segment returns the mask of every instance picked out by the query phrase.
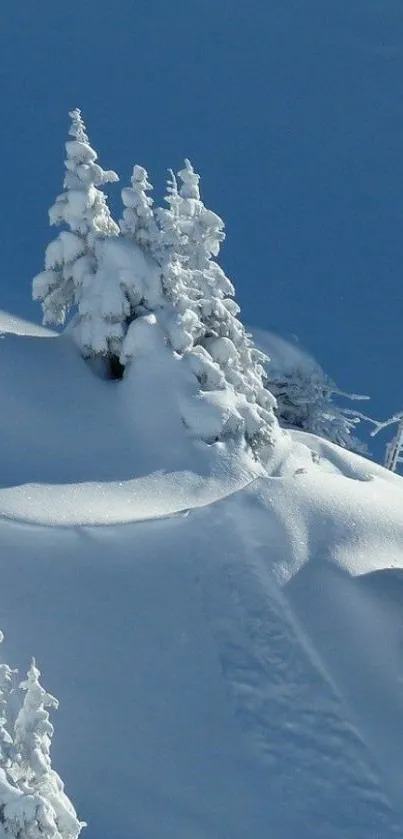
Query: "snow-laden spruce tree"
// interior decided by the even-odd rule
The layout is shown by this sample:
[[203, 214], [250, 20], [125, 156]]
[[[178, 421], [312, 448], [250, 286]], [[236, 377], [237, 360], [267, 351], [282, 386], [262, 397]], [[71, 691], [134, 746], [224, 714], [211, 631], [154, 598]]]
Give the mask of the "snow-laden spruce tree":
[[[92, 344], [91, 336], [86, 336], [86, 321], [91, 319], [91, 307], [88, 302], [89, 297], [93, 303], [96, 296], [94, 281], [99, 265], [99, 252], [104, 240], [118, 235], [119, 229], [109, 213], [105, 194], [99, 187], [119, 180], [115, 172], [103, 170], [97, 162], [97, 155], [90, 143], [79, 109], [71, 111], [70, 139], [66, 143], [64, 190], [49, 211], [50, 224], [64, 228], [47, 247], [45, 257], [45, 270], [33, 279], [33, 298], [42, 302], [44, 323], [63, 324], [72, 306], [78, 307], [79, 341], [84, 353], [91, 354]], [[118, 316], [123, 317], [120, 310]]]
[[147, 193], [152, 190], [146, 169], [136, 164], [133, 168], [130, 187], [124, 187], [121, 194], [124, 206], [123, 217], [120, 222], [121, 233], [133, 241], [142, 249], [154, 253], [159, 244], [160, 234], [153, 210], [153, 200]]
[[[275, 401], [263, 384], [263, 362], [266, 357], [256, 349], [238, 317], [239, 307], [233, 299], [234, 287], [216, 261], [224, 236], [224, 223], [217, 214], [206, 208], [200, 196], [199, 176], [194, 170], [190, 161], [186, 159], [184, 168], [178, 173], [180, 188], [172, 175], [167, 196], [168, 208], [158, 210], [157, 216], [161, 230], [162, 253], [161, 266], [163, 291], [173, 307], [172, 311], [165, 311], [165, 326], [173, 349], [185, 358], [198, 382], [199, 392], [199, 410], [209, 415], [205, 436], [209, 441], [243, 437], [255, 452], [271, 439], [274, 423], [273, 409]], [[191, 411], [182, 418], [190, 428], [194, 427], [195, 412]], [[197, 419], [198, 428], [203, 427], [202, 418]]]
[[[14, 671], [4, 662], [0, 667], [0, 839], [76, 839], [85, 823], [79, 823], [73, 806], [63, 791], [63, 785], [58, 775], [52, 771], [50, 760], [50, 739], [53, 733], [46, 706], [56, 707], [58, 703], [39, 686], [39, 672], [31, 665], [27, 680], [21, 684], [26, 693], [24, 704], [16, 720], [14, 740], [11, 735], [9, 705]], [[0, 644], [4, 638], [0, 632]]]
[[13, 774], [18, 786], [25, 794], [36, 797], [42, 804], [47, 823], [44, 832], [46, 837], [58, 839], [76, 839], [83, 825], [78, 819], [73, 806], [64, 791], [64, 786], [61, 778], [51, 767], [50, 748], [54, 729], [50, 721], [48, 709], [57, 709], [58, 701], [43, 688], [40, 682], [40, 673], [33, 659], [25, 679], [19, 686], [25, 693], [24, 701], [15, 722], [14, 748], [15, 752]]
[[[12, 677], [14, 672], [6, 663], [1, 663], [0, 666], [0, 766], [5, 770], [10, 767], [13, 756], [13, 741], [8, 728], [9, 723], [8, 714], [9, 700], [12, 687]], [[0, 630], [0, 644], [4, 639], [3, 633]]]

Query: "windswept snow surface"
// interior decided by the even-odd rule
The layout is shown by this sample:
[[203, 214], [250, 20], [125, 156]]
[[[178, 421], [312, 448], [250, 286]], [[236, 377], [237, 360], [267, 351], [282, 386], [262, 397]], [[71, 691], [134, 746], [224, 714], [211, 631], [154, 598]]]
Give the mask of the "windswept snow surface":
[[294, 372], [296, 368], [308, 372], [306, 373], [314, 372], [323, 373], [322, 369], [318, 363], [308, 351], [295, 341], [288, 340], [273, 332], [256, 328], [253, 328], [252, 332], [254, 341], [258, 347], [270, 357], [272, 368], [275, 372], [288, 373]]
[[403, 481], [366, 460], [304, 433], [285, 434], [276, 447], [268, 476], [244, 454], [193, 442], [183, 428], [166, 366], [154, 364], [147, 383], [143, 367], [125, 382], [104, 382], [93, 375], [66, 337], [52, 338], [27, 327], [0, 340], [1, 357], [0, 624], [5, 633], [4, 657], [23, 666], [36, 654], [48, 688], [59, 697], [53, 760], [81, 817], [88, 822], [87, 839], [190, 839], [386, 839], [403, 836], [403, 516]]
[[27, 335], [45, 337], [54, 337], [55, 333], [47, 328], [30, 322], [3, 310], [0, 310], [0, 336], [9, 333], [13, 333], [19, 335]]

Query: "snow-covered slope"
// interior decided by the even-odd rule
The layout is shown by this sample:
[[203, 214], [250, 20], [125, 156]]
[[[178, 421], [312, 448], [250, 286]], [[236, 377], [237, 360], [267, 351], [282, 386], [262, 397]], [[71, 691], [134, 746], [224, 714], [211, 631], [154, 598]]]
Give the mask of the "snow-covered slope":
[[403, 836], [403, 622], [403, 482], [372, 463], [304, 433], [291, 433], [278, 444], [268, 477], [247, 455], [190, 441], [178, 417], [167, 369], [155, 367], [147, 388], [139, 376], [119, 383], [96, 379], [68, 340], [3, 316], [0, 320], [1, 466], [0, 513], [0, 624], [7, 637], [2, 651], [9, 661], [27, 663], [33, 654], [38, 658], [47, 687], [60, 698], [52, 760], [82, 818], [88, 821], [87, 838], [150, 839], [385, 839]]

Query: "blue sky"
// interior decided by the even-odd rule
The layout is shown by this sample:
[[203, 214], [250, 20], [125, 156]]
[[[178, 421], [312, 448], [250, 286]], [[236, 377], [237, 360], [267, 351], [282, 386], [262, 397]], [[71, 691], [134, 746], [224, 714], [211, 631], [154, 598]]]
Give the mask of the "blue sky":
[[[83, 109], [91, 140], [104, 167], [117, 169], [125, 186], [135, 161], [148, 168], [158, 200], [162, 195], [167, 167], [179, 168], [186, 154], [201, 173], [204, 202], [224, 217], [228, 234], [221, 261], [235, 283], [245, 322], [298, 337], [342, 388], [372, 394], [372, 413], [380, 418], [403, 406], [403, 384], [400, 372], [403, 344], [403, 6], [400, 0], [259, 0], [246, 4], [238, 0], [122, 0], [118, 4], [87, 0], [23, 2], [3, 0], [0, 16], [0, 83], [3, 121], [0, 142], [3, 206], [0, 240], [2, 275], [0, 306], [39, 319], [41, 311], [30, 302], [30, 279], [42, 266], [44, 249], [51, 236], [46, 213], [61, 187], [68, 110], [77, 105]], [[111, 192], [111, 207], [119, 209], [119, 188]]]

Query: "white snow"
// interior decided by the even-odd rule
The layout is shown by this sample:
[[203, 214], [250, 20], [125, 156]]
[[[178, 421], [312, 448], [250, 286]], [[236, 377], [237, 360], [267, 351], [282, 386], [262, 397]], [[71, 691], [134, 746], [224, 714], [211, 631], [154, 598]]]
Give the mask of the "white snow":
[[94, 377], [67, 336], [59, 337], [2, 314], [0, 318], [0, 388], [2, 407], [0, 414], [0, 625], [6, 636], [2, 652], [9, 661], [27, 662], [36, 654], [49, 690], [59, 698], [52, 762], [81, 818], [88, 822], [87, 839], [113, 835], [114, 839], [381, 839], [403, 836], [403, 517], [403, 480], [365, 459], [302, 432], [288, 432], [276, 442], [268, 476], [244, 451], [192, 441], [183, 424], [175, 383], [188, 381], [179, 360], [157, 351], [150, 338], [149, 353], [133, 362], [126, 381], [108, 382]]
[[292, 372], [297, 367], [308, 372], [323, 372], [317, 361], [311, 356], [307, 350], [295, 341], [287, 340], [272, 331], [253, 328], [253, 336], [256, 343], [269, 357], [275, 371], [288, 372]]
[[55, 332], [43, 326], [32, 323], [3, 310], [0, 310], [0, 337], [7, 333], [18, 335], [26, 335], [42, 337], [55, 337]]
[[118, 524], [167, 517], [208, 505], [238, 490], [248, 483], [248, 473], [240, 477], [229, 474], [227, 481], [199, 475], [189, 471], [169, 472], [158, 472], [132, 480], [115, 482], [87, 482], [68, 484], [27, 484], [0, 490], [0, 519], [8, 518], [17, 521], [51, 525], [73, 526]]

